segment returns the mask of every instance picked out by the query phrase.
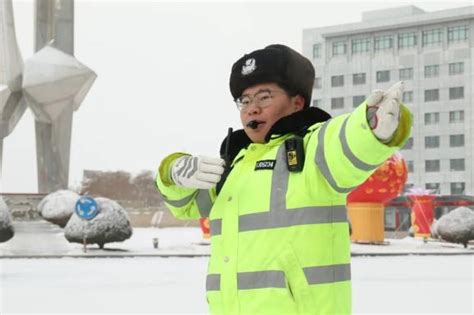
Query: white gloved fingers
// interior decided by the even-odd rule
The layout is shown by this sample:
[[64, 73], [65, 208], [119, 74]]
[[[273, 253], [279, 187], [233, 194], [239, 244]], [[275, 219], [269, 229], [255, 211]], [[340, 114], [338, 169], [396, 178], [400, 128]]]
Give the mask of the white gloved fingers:
[[381, 102], [384, 96], [384, 91], [380, 90], [374, 90], [369, 96], [367, 99], [367, 106], [372, 106], [376, 105]]
[[203, 173], [208, 173], [212, 174], [221, 175], [224, 173], [224, 167], [220, 165], [211, 164], [201, 163], [199, 167], [199, 170]]
[[380, 93], [381, 91], [377, 90], [372, 93], [368, 100], [367, 119], [369, 125], [376, 137], [384, 143], [388, 143], [392, 138], [398, 126], [400, 117], [400, 101], [402, 97], [404, 89], [404, 82], [400, 81], [393, 85], [385, 92]]
[[398, 118], [400, 108], [399, 103], [396, 99], [392, 99], [385, 102], [384, 101], [383, 107], [380, 107], [380, 114], [385, 115], [393, 116]]
[[394, 99], [398, 101], [399, 103], [402, 98], [402, 96], [405, 86], [405, 85], [404, 81], [399, 81], [390, 87], [384, 94], [384, 98], [389, 99]]
[[218, 165], [225, 166], [225, 161], [221, 158], [217, 158], [205, 156], [199, 156], [199, 158], [202, 162], [202, 163], [214, 165]]
[[211, 184], [213, 186], [219, 182], [221, 178], [221, 175], [212, 174], [206, 173], [198, 173], [196, 177], [197, 180], [201, 182], [205, 182]]
[[220, 158], [215, 158], [200, 156], [184, 156], [177, 159], [173, 166], [171, 168], [171, 177], [174, 183], [179, 186], [184, 187], [198, 189], [209, 189], [214, 187], [219, 182], [224, 171], [225, 161]]
[[205, 181], [194, 181], [193, 183], [193, 187], [191, 188], [200, 189], [206, 189], [204, 190], [210, 189], [214, 187], [215, 187], [216, 183], [213, 183]]

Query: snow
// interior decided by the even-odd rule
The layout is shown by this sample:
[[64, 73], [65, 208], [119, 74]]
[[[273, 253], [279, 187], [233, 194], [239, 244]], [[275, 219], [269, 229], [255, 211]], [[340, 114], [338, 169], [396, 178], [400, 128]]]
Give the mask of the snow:
[[[204, 242], [199, 228], [135, 228], [132, 237], [124, 242], [108, 244], [104, 251], [93, 245], [84, 253], [81, 245], [66, 242], [61, 228], [46, 222], [14, 222], [18, 234], [8, 242], [0, 244], [0, 255], [37, 255], [56, 254], [65, 258], [0, 259], [0, 314], [15, 313], [119, 313], [190, 314], [206, 314], [205, 283], [208, 262], [209, 246]], [[386, 240], [389, 245], [368, 245], [352, 244], [353, 308], [355, 314], [442, 314], [472, 314], [474, 310], [473, 302], [474, 286], [474, 261], [473, 248], [464, 249], [462, 245], [430, 240], [426, 243], [421, 239], [406, 238]], [[159, 238], [159, 249], [153, 248], [153, 238]], [[404, 255], [392, 257], [369, 257], [365, 255]], [[196, 255], [201, 257], [184, 258], [171, 256]], [[40, 238], [42, 242], [32, 243]], [[424, 255], [405, 255], [415, 253]]]
[[[173, 258], [150, 257], [146, 258], [112, 258], [94, 259], [74, 258], [52, 259], [0, 259], [0, 314], [21, 312], [48, 313], [112, 313], [197, 314], [206, 314], [205, 281], [208, 258]], [[472, 304], [473, 290], [473, 256], [405, 256], [401, 257], [357, 257], [352, 260], [353, 300], [353, 309], [355, 314], [420, 314], [472, 314], [474, 309]]]
[[0, 243], [7, 241], [13, 236], [14, 236], [14, 230], [12, 224], [12, 220], [7, 206], [2, 197], [0, 195]]
[[105, 244], [106, 243], [122, 241], [128, 239], [132, 234], [132, 229], [128, 215], [125, 209], [116, 202], [107, 198], [95, 198], [95, 199], [100, 210], [96, 216], [88, 221], [80, 218], [75, 212], [69, 220], [64, 230], [66, 238], [71, 242], [75, 242], [82, 243], [84, 237], [87, 237], [89, 243]]
[[417, 255], [438, 255], [461, 254], [474, 254], [474, 248], [464, 249], [461, 244], [449, 243], [441, 240], [431, 239], [427, 239], [426, 242], [420, 238], [406, 237], [402, 239], [385, 239], [385, 244], [381, 245], [371, 245], [351, 243], [351, 252], [353, 256], [362, 256], [375, 255], [379, 256], [388, 255], [406, 255], [410, 254]]
[[439, 236], [443, 239], [448, 241], [457, 242], [463, 243], [474, 239], [474, 212], [470, 208], [464, 207], [459, 207], [441, 217], [437, 223], [436, 227], [436, 231]]
[[8, 208], [2, 197], [0, 197], [0, 228], [5, 228], [10, 226], [11, 224], [11, 219]]
[[74, 212], [74, 208], [76, 203], [80, 196], [76, 193], [72, 191], [66, 190], [60, 190], [47, 195], [47, 196], [42, 199], [38, 206], [38, 210], [43, 218], [51, 222], [60, 222], [63, 227]]

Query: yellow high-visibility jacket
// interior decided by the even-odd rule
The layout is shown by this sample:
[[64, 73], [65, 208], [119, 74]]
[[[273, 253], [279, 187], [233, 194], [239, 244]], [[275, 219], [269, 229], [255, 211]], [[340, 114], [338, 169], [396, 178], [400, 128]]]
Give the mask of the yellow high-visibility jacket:
[[384, 144], [376, 138], [367, 123], [366, 112], [366, 101], [351, 113], [342, 115], [325, 122], [312, 125], [304, 137], [305, 157], [304, 169], [300, 172], [288, 172], [284, 141], [293, 134], [272, 138], [268, 143], [262, 144], [253, 143], [239, 152], [233, 161], [233, 168], [218, 196], [214, 190], [196, 190], [179, 187], [170, 182], [169, 171], [172, 163], [181, 153], [172, 154], [162, 161], [157, 179], [157, 186], [168, 207], [177, 218], [190, 219], [209, 216], [211, 229], [211, 254], [206, 285], [207, 297], [211, 314], [349, 314], [351, 309], [350, 241], [346, 205], [346, 195], [367, 179], [373, 171], [403, 145], [410, 133], [412, 118], [408, 108], [402, 105], [400, 125], [390, 143]]

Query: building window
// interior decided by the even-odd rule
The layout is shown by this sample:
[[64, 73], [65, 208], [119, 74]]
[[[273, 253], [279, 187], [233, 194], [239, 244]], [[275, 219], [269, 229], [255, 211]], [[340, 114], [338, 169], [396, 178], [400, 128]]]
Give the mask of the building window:
[[461, 195], [465, 193], [465, 183], [463, 182], [455, 182], [450, 184], [451, 191], [451, 195]]
[[425, 172], [439, 172], [440, 170], [440, 160], [426, 160], [425, 163]]
[[364, 102], [366, 97], [364, 96], [366, 95], [359, 95], [357, 96], [353, 96], [353, 107], [357, 107], [358, 106]]
[[340, 109], [344, 108], [344, 98], [342, 97], [338, 97], [336, 98], [332, 98], [331, 101], [331, 109]]
[[464, 134], [459, 134], [457, 135], [450, 135], [450, 147], [464, 147]]
[[386, 70], [382, 71], [377, 71], [376, 74], [376, 82], [378, 83], [382, 82], [386, 82], [390, 81], [390, 72], [389, 70]]
[[425, 186], [426, 189], [429, 190], [433, 191], [435, 193], [439, 193], [440, 191], [440, 183], [426, 183]]
[[439, 122], [439, 113], [437, 112], [435, 113], [425, 113], [424, 117], [424, 121], [425, 125], [431, 125], [438, 124]]
[[464, 97], [464, 87], [452, 87], [454, 88], [449, 88], [449, 99], [452, 100], [459, 99], [463, 99]]
[[424, 74], [425, 78], [439, 77], [439, 65], [427, 65], [429, 66], [425, 66], [424, 70]]
[[442, 36], [443, 32], [442, 29], [435, 29], [431, 30], [423, 31], [422, 36], [422, 42], [423, 46], [426, 46], [438, 44], [442, 42]]
[[462, 110], [458, 110], [460, 111], [450, 111], [449, 114], [449, 122], [452, 123], [457, 123], [464, 122], [464, 111]]
[[316, 59], [321, 58], [321, 54], [322, 44], [313, 44], [313, 59]]
[[408, 139], [405, 144], [402, 148], [402, 150], [406, 150], [414, 148], [413, 147], [414, 141], [412, 137], [408, 138]]
[[365, 52], [369, 52], [371, 48], [371, 40], [370, 38], [367, 38], [363, 39], [358, 39], [352, 40], [352, 52], [353, 54]]
[[353, 85], [358, 85], [367, 83], [366, 82], [366, 74], [364, 73], [355, 73], [357, 74], [353, 74]]
[[449, 75], [454, 75], [463, 74], [464, 72], [464, 62], [458, 62], [454, 63], [450, 63], [449, 66]]
[[393, 40], [392, 36], [381, 36], [375, 38], [375, 51], [390, 49], [393, 47]]
[[465, 26], [461, 26], [451, 27], [448, 28], [448, 40], [449, 42], [458, 41], [467, 40], [468, 36], [468, 32], [469, 28], [466, 24]]
[[417, 42], [417, 38], [415, 33], [404, 33], [398, 35], [398, 47], [401, 48], [407, 48], [416, 46]]
[[334, 42], [333, 45], [333, 56], [344, 55], [346, 52], [346, 43], [344, 42]]
[[439, 148], [440, 144], [440, 141], [439, 136], [426, 136], [425, 139], [425, 148], [429, 149], [432, 148]]
[[321, 99], [315, 99], [317, 100], [313, 100], [313, 107], [321, 107], [322, 101]]
[[414, 171], [414, 161], [407, 161], [407, 167], [408, 173], [413, 173]]
[[450, 171], [464, 171], [465, 169], [465, 159], [450, 159]]
[[344, 77], [343, 75], [339, 75], [337, 76], [332, 76], [331, 79], [331, 86], [334, 87], [339, 87], [344, 86]]
[[413, 189], [415, 185], [412, 183], [406, 183], [404, 187], [404, 194], [408, 193], [412, 190], [410, 189]]
[[438, 101], [439, 99], [439, 89], [429, 89], [431, 90], [426, 90], [424, 91], [425, 95], [425, 102]]
[[407, 92], [403, 92], [402, 97], [402, 101], [405, 103], [409, 103], [413, 102], [413, 91], [405, 91]]
[[314, 89], [321, 89], [322, 87], [322, 83], [321, 83], [322, 81], [320, 77], [316, 77], [318, 78], [315, 78], [313, 86]]
[[404, 68], [399, 70], [399, 79], [402, 80], [408, 80], [413, 79], [413, 68]]

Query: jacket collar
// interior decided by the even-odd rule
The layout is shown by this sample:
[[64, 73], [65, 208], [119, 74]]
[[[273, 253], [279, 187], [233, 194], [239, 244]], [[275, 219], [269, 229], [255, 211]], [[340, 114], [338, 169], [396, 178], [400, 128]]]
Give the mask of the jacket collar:
[[[331, 117], [327, 112], [315, 107], [310, 107], [303, 110], [284, 117], [276, 122], [269, 131], [265, 138], [265, 142], [267, 143], [273, 139], [281, 137], [289, 133], [301, 134], [304, 135], [309, 127], [317, 123], [329, 120]], [[243, 129], [240, 129], [233, 132], [230, 137], [229, 150], [227, 158], [231, 161], [236, 157], [240, 150], [248, 147], [252, 142]], [[225, 159], [226, 158], [225, 147], [227, 136], [221, 144], [220, 153], [221, 157]]]

